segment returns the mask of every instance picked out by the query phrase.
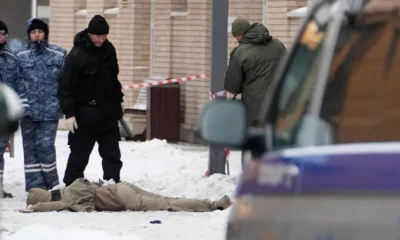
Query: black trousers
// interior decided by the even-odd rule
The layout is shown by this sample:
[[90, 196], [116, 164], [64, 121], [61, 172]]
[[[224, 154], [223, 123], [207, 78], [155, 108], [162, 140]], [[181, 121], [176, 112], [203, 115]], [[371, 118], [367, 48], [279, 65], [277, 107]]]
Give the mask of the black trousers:
[[100, 129], [86, 128], [86, 126], [81, 127], [78, 122], [78, 129], [74, 134], [70, 132], [68, 136], [68, 142], [71, 151], [68, 160], [63, 181], [67, 186], [79, 178], [83, 178], [85, 169], [88, 163], [90, 155], [96, 142], [98, 143], [99, 153], [102, 158], [103, 178], [105, 180], [109, 180], [113, 179], [116, 183], [120, 181], [120, 172], [123, 164], [121, 160], [121, 154], [119, 146], [120, 134], [117, 121], [117, 123], [115, 127]]

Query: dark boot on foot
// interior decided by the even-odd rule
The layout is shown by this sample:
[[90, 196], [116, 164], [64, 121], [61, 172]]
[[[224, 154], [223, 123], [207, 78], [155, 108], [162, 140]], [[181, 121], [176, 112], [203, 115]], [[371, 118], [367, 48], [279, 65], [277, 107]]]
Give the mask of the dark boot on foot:
[[213, 204], [217, 210], [224, 210], [228, 208], [232, 205], [232, 202], [230, 198], [228, 197], [230, 196], [224, 195], [223, 197], [213, 203]]
[[7, 192], [3, 190], [1, 194], [1, 197], [4, 198], [13, 198], [13, 195], [12, 194]]

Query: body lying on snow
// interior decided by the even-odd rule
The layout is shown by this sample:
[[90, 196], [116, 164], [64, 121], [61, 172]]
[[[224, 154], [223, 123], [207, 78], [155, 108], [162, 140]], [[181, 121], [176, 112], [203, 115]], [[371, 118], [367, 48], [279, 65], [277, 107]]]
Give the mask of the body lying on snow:
[[56, 211], [60, 211], [67, 210], [75, 212], [108, 211], [177, 211], [200, 212], [208, 212], [218, 210], [224, 210], [233, 204], [227, 195], [216, 201], [212, 201], [205, 199], [172, 198], [148, 192], [130, 183], [124, 182], [120, 182], [115, 184], [103, 185], [91, 182], [83, 178], [79, 178], [70, 185], [60, 190], [47, 191], [40, 188], [33, 188], [28, 193], [27, 202], [27, 209], [37, 212]]

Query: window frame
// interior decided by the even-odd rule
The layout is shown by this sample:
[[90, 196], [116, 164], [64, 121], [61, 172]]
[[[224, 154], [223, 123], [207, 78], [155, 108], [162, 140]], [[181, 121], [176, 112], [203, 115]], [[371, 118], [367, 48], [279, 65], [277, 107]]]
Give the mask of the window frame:
[[[273, 91], [272, 96], [267, 96], [264, 102], [264, 106], [262, 111], [266, 109], [265, 113], [266, 133], [267, 150], [278, 150], [275, 135], [276, 137], [276, 126], [275, 126], [278, 108], [278, 102], [283, 84], [288, 71], [292, 65], [297, 52], [301, 46], [300, 40], [306, 30], [309, 23], [313, 20], [320, 9], [331, 4], [327, 1], [322, 1], [314, 6], [304, 21], [286, 60], [277, 73], [276, 79], [272, 85]], [[330, 42], [327, 44], [323, 44], [321, 48], [322, 60], [321, 67], [316, 73], [318, 81], [316, 81], [317, 85], [313, 91], [313, 95], [310, 102], [310, 106], [306, 112], [319, 118], [324, 92], [320, 90], [324, 90], [328, 79], [330, 67], [335, 51], [336, 44], [340, 31], [340, 27], [343, 23], [345, 14], [344, 10], [340, 4], [335, 4], [330, 6], [332, 9], [332, 20], [327, 24], [327, 28], [325, 32], [325, 41]]]

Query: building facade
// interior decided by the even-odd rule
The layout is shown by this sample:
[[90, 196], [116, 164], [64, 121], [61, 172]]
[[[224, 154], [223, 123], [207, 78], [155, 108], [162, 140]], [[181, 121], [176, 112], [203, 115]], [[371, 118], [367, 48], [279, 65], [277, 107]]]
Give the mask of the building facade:
[[[51, 13], [50, 18], [50, 42], [65, 47], [68, 51], [72, 47], [75, 34], [86, 27], [89, 20], [96, 14], [103, 14], [109, 22], [111, 28], [109, 38], [116, 47], [121, 70], [119, 77], [123, 85], [142, 82], [150, 76], [173, 77], [180, 77], [208, 73], [210, 68], [211, 11], [212, 1], [198, 0], [50, 0]], [[231, 22], [235, 17], [240, 16], [247, 18], [253, 22], [261, 22], [265, 24], [273, 36], [279, 39], [289, 47], [294, 37], [300, 22], [299, 16], [290, 16], [291, 11], [307, 5], [307, 0], [230, 0], [229, 18]], [[209, 102], [209, 79], [202, 79], [181, 83], [181, 141], [197, 142], [196, 133], [199, 116], [205, 103]], [[134, 104], [138, 97], [139, 90], [126, 90], [125, 95], [125, 106], [130, 106]], [[132, 124], [143, 124], [144, 119], [138, 116], [128, 120]], [[235, 45], [234, 39], [229, 35], [228, 54]], [[147, 69], [140, 68], [136, 70], [135, 66], [147, 66]]]

